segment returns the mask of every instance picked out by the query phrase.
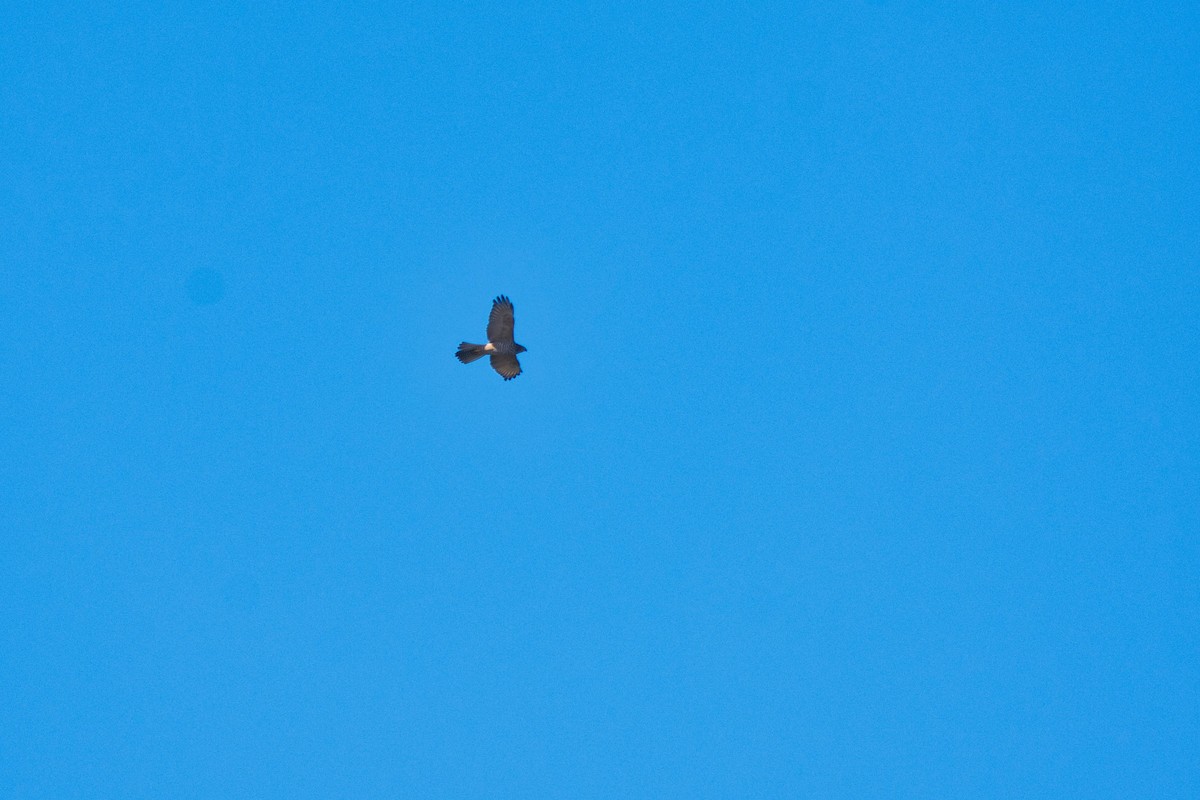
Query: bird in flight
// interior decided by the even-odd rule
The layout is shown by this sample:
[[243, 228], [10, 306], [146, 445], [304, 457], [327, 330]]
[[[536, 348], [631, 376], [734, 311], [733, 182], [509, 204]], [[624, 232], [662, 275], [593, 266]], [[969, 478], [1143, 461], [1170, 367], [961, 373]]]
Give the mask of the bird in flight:
[[455, 355], [464, 364], [470, 363], [489, 354], [492, 368], [507, 381], [521, 374], [522, 370], [516, 356], [520, 353], [526, 352], [526, 348], [514, 342], [514, 310], [511, 301], [503, 294], [494, 299], [487, 327], [487, 343], [483, 345], [461, 342]]

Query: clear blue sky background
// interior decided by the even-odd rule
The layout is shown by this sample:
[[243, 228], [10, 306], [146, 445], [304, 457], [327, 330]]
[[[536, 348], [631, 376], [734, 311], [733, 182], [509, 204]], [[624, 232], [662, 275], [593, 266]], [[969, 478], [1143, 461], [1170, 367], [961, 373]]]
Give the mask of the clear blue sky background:
[[[892, 3], [354, 4], [7, 4], [0, 20], [0, 427], [0, 795], [7, 798], [650, 797], [1200, 797], [1200, 157], [1200, 23], [1192, 3]], [[480, 339], [493, 295], [513, 297], [526, 374], [511, 382], [451, 356], [458, 341]]]

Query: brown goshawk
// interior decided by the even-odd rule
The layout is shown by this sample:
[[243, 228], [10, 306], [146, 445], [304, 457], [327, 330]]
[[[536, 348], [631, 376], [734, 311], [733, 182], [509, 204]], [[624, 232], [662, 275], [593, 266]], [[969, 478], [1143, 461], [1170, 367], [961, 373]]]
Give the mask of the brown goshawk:
[[516, 356], [520, 353], [526, 352], [526, 348], [514, 342], [514, 310], [511, 301], [503, 294], [494, 299], [487, 327], [487, 343], [483, 345], [461, 342], [455, 355], [463, 364], [470, 363], [489, 354], [492, 368], [507, 381], [521, 374], [522, 370]]

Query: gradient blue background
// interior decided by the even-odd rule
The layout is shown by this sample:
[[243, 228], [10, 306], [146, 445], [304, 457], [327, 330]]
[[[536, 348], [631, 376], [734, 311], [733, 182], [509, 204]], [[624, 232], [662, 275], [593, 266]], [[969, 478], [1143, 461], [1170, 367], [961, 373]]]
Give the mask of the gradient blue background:
[[[115, 3], [7, 6], [0, 17], [0, 265], [0, 794], [7, 798], [648, 797], [1200, 797], [1200, 101], [1200, 14], [1191, 3], [476, 4], [190, 4]], [[480, 338], [492, 296], [513, 297], [526, 374], [510, 383], [451, 357], [458, 341]]]

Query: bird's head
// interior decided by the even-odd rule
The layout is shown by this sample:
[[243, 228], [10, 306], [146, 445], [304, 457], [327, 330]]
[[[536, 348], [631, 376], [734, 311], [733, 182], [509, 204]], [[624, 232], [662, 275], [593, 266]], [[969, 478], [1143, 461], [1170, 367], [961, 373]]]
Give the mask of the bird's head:
[[526, 352], [527, 348], [519, 344], [514, 343], [515, 345], [515, 349], [516, 353]]

